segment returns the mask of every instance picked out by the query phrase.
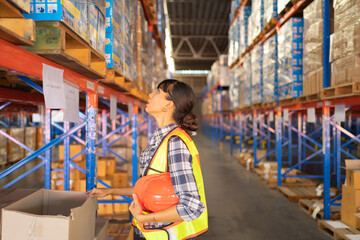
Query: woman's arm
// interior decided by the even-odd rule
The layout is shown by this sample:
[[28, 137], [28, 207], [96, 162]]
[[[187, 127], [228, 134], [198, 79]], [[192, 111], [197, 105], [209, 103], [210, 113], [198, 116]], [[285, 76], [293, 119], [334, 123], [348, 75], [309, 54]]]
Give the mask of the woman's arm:
[[104, 197], [111, 194], [116, 195], [127, 196], [131, 196], [133, 193], [133, 188], [135, 187], [125, 187], [123, 188], [95, 188], [90, 191], [86, 192], [92, 197]]
[[176, 222], [183, 221], [183, 220], [179, 215], [176, 209], [176, 206], [171, 207], [163, 211], [154, 213], [147, 214], [143, 214], [142, 209], [138, 201], [136, 194], [133, 194], [133, 201], [130, 206], [129, 209], [132, 214], [136, 220], [140, 223], [155, 222]]

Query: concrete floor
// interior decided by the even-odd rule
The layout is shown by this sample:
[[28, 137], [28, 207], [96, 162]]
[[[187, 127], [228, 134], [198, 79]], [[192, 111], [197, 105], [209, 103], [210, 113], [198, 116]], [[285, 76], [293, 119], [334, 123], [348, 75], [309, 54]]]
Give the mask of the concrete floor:
[[206, 240], [232, 240], [236, 239], [247, 240], [263, 239], [270, 240], [289, 240], [330, 239], [318, 230], [316, 221], [312, 219], [298, 208], [297, 203], [291, 203], [279, 191], [269, 189], [257, 176], [246, 171], [246, 169], [230, 156], [230, 150], [228, 144], [225, 144], [223, 151], [219, 152], [219, 145], [214, 143], [204, 135], [200, 134], [194, 138], [194, 140], [200, 154], [209, 214], [209, 231], [199, 239]]

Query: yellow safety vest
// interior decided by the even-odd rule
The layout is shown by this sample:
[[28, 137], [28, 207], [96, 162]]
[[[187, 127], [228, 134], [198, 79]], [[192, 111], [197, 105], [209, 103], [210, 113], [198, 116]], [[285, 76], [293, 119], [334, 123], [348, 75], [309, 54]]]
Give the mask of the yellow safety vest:
[[183, 140], [189, 150], [193, 160], [192, 163], [193, 172], [196, 182], [201, 201], [206, 207], [203, 213], [197, 219], [187, 222], [186, 221], [176, 222], [163, 228], [149, 229], [144, 229], [144, 224], [140, 223], [134, 218], [133, 221], [133, 225], [139, 229], [147, 240], [181, 240], [195, 237], [207, 231], [208, 229], [208, 215], [203, 181], [198, 151], [194, 143], [188, 134], [184, 130], [179, 127], [177, 127], [165, 137], [156, 152], [150, 164], [149, 169], [146, 175], [157, 174], [167, 172], [167, 168], [168, 142], [170, 137], [177, 136]]

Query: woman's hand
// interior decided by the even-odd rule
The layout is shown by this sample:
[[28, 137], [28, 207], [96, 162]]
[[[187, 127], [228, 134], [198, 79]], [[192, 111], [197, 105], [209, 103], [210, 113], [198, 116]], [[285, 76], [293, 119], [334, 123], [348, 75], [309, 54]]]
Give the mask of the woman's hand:
[[104, 197], [110, 194], [111, 194], [111, 189], [107, 188], [94, 188], [86, 193], [90, 195], [90, 197], [95, 198], [95, 197], [99, 198]]
[[130, 205], [129, 210], [136, 220], [140, 223], [144, 223], [144, 218], [145, 214], [143, 214], [143, 211], [136, 195], [137, 194], [133, 194], [133, 200]]

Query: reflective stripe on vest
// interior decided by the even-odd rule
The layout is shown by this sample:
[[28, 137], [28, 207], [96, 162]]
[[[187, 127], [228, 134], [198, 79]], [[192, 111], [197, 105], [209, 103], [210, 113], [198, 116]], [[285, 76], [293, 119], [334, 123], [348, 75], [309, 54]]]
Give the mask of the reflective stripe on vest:
[[[135, 218], [133, 219], [133, 223], [142, 233], [147, 240], [181, 240], [195, 237], [207, 231], [208, 227], [208, 218], [204, 187], [198, 151], [193, 141], [185, 131], [179, 127], [177, 127], [170, 133], [165, 138], [156, 152], [150, 164], [150, 168], [147, 175], [158, 174], [158, 171], [163, 172], [167, 172], [167, 165], [168, 143], [170, 137], [177, 136], [183, 140], [189, 150], [192, 157], [192, 165], [193, 171], [201, 201], [206, 207], [203, 213], [196, 219], [188, 222], [184, 221], [174, 223], [161, 229], [144, 229], [144, 225], [137, 222]], [[157, 171], [150, 170], [151, 168], [157, 170]]]

